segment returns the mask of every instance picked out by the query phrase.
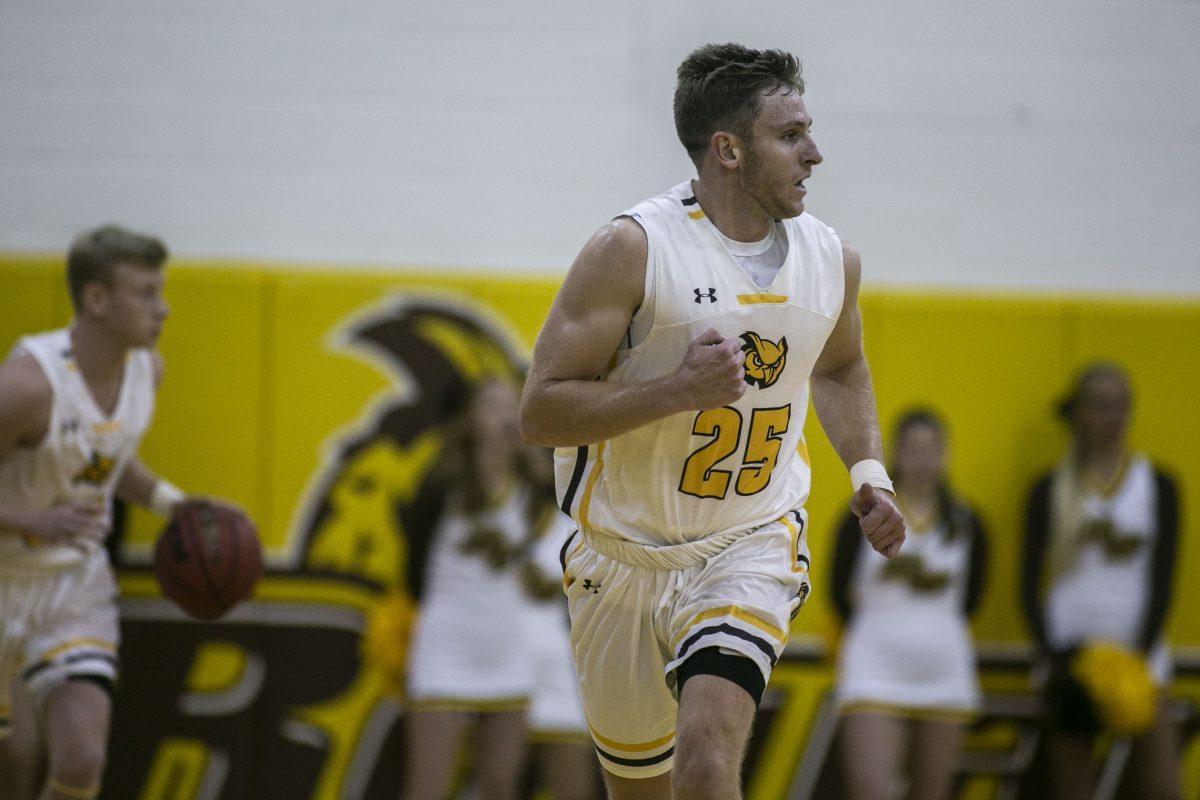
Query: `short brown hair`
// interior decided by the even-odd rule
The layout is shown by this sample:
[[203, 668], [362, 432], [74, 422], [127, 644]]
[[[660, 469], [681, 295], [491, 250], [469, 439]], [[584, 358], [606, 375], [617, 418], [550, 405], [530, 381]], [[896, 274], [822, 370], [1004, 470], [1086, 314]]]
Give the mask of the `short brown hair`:
[[115, 269], [120, 264], [129, 264], [156, 270], [161, 268], [168, 256], [167, 248], [159, 239], [134, 232], [116, 225], [111, 224], [81, 233], [72, 243], [67, 258], [67, 279], [73, 305], [78, 309], [81, 304], [83, 287], [97, 281], [111, 286]]
[[705, 45], [693, 51], [678, 68], [674, 104], [674, 116], [678, 137], [697, 167], [713, 134], [720, 130], [727, 130], [749, 141], [761, 96], [779, 91], [805, 93], [800, 61], [794, 55], [778, 49], [756, 50], [732, 43]]

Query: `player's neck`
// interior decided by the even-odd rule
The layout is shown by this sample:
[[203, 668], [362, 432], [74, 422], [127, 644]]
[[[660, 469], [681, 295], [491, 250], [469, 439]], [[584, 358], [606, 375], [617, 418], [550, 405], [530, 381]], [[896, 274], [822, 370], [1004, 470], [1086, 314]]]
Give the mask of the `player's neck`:
[[697, 200], [711, 223], [727, 238], [740, 242], [759, 242], [767, 236], [774, 221], [760, 206], [745, 194], [735, 177], [707, 175], [703, 169], [700, 177], [692, 181], [692, 187]]
[[116, 342], [94, 322], [84, 318], [77, 318], [71, 326], [70, 337], [74, 359], [82, 375], [89, 384], [101, 385], [120, 379], [128, 350], [126, 345]]

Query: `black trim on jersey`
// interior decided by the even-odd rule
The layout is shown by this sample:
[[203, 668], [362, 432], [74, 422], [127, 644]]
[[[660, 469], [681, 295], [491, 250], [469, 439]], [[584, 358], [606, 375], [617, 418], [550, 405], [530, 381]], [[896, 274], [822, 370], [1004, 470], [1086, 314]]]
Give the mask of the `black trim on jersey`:
[[639, 759], [624, 758], [610, 754], [598, 745], [594, 745], [599, 755], [604, 759], [622, 766], [633, 767], [640, 767], [649, 766], [660, 763], [671, 757], [674, 752], [674, 746], [655, 756]]
[[1171, 600], [1178, 546], [1180, 511], [1177, 487], [1171, 477], [1155, 468], [1157, 535], [1152, 553], [1148, 586], [1150, 595], [1138, 641], [1139, 647], [1147, 652], [1157, 641], [1164, 625]]
[[578, 447], [576, 461], [568, 487], [565, 493], [561, 510], [570, 517], [572, 504], [582, 478], [587, 459], [587, 454], [588, 448], [585, 444]]
[[733, 655], [721, 652], [719, 647], [712, 646], [700, 649], [687, 659], [676, 671], [678, 688], [681, 695], [685, 683], [689, 678], [702, 674], [715, 676], [731, 681], [746, 691], [758, 706], [767, 685], [761, 671], [753, 661], [741, 655]]
[[718, 625], [704, 627], [688, 638], [682, 645], [677, 656], [681, 659], [686, 656], [692, 645], [705, 636], [718, 633], [724, 633], [749, 642], [753, 644], [766, 655], [772, 667], [776, 665], [778, 658], [769, 642], [766, 640], [726, 623], [722, 623]]
[[108, 662], [115, 668], [119, 667], [119, 661], [110, 654], [102, 652], [79, 652], [65, 658], [39, 662], [26, 669], [22, 674], [22, 679], [28, 681], [41, 672], [49, 668], [57, 666], [64, 666], [92, 659]]
[[559, 557], [559, 561], [563, 571], [565, 574], [566, 568], [566, 560], [568, 547], [579, 532], [577, 528], [566, 540], [560, 549]]
[[694, 195], [689, 197], [682, 200], [681, 201], [684, 206], [690, 206], [699, 204], [697, 199]]

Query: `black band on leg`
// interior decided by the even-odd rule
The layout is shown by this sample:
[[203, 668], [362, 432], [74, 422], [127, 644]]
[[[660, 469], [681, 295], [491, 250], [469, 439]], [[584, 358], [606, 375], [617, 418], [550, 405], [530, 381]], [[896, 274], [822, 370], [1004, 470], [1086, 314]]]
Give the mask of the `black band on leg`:
[[746, 691], [757, 707], [765, 690], [766, 682], [761, 671], [753, 660], [745, 656], [723, 653], [717, 645], [700, 649], [688, 657], [675, 671], [680, 695], [687, 680], [691, 677], [702, 674], [711, 675], [731, 681]]

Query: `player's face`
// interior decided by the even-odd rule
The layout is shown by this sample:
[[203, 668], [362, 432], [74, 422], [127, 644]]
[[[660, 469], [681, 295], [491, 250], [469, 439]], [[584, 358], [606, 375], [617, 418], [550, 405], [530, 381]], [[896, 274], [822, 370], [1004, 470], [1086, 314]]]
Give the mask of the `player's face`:
[[811, 135], [812, 122], [800, 93], [777, 93], [760, 97], [759, 113], [754, 123], [741, 176], [743, 190], [759, 204], [767, 214], [776, 219], [792, 218], [804, 212], [805, 182], [822, 158]]
[[112, 284], [107, 289], [103, 310], [103, 314], [107, 327], [113, 331], [131, 347], [155, 347], [169, 312], [163, 293], [164, 273], [162, 269], [157, 270], [129, 264], [119, 264], [114, 271]]
[[938, 429], [930, 425], [917, 423], [910, 426], [897, 443], [896, 460], [897, 471], [908, 485], [928, 486], [936, 486], [942, 479], [945, 469], [945, 449], [942, 435]]
[[1115, 375], [1101, 373], [1088, 380], [1081, 390], [1075, 414], [1076, 434], [1085, 448], [1092, 449], [1099, 448], [1106, 449], [1123, 443], [1130, 416], [1131, 402], [1130, 390], [1125, 381]]

